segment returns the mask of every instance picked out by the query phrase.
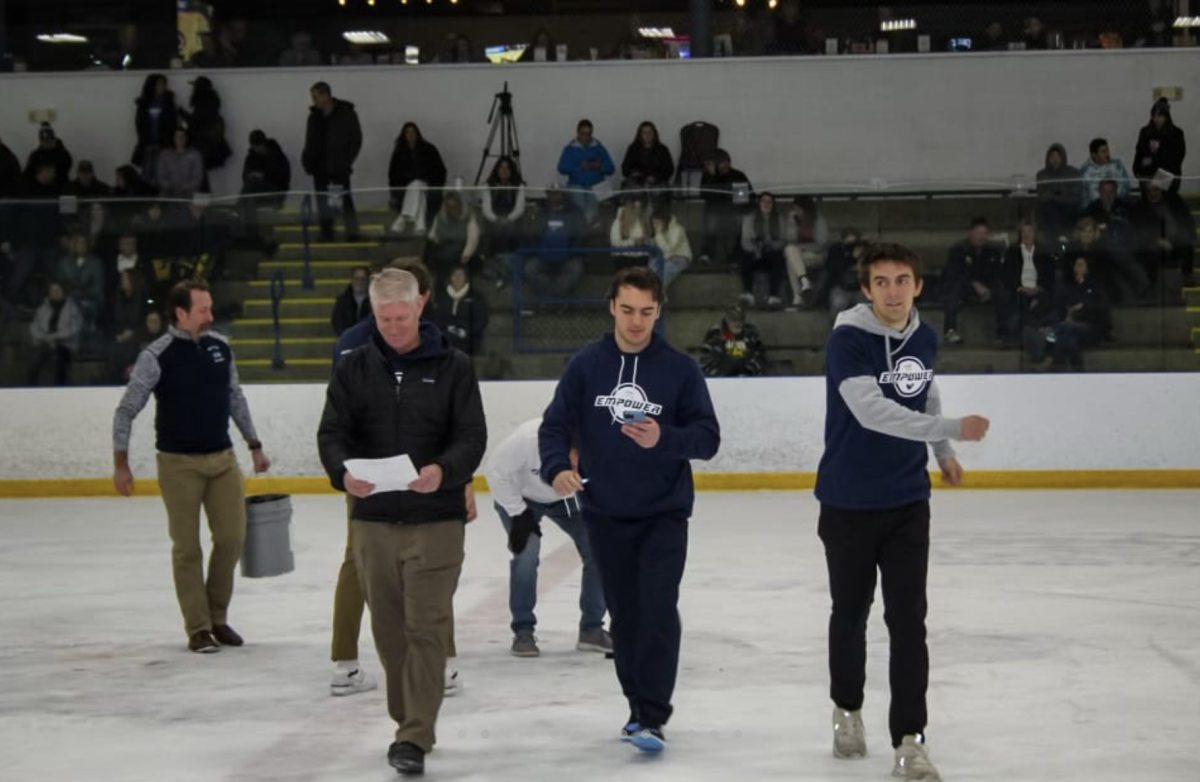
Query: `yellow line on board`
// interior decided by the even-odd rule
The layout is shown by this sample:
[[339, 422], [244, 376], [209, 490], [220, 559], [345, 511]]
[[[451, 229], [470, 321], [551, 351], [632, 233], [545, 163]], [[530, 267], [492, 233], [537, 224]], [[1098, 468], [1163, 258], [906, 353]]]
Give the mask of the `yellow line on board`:
[[[309, 338], [297, 337], [295, 338], [281, 338], [280, 343], [286, 345], [297, 345], [320, 344], [326, 346], [332, 346], [337, 341], [333, 338], [315, 337]], [[275, 344], [275, 340], [271, 339], [242, 339], [234, 338], [229, 340], [230, 344], [236, 346], [252, 346], [271, 345]]]
[[[966, 471], [962, 489], [998, 490], [1149, 489], [1200, 489], [1200, 469], [1188, 470], [1025, 470]], [[696, 488], [701, 491], [809, 491], [816, 484], [814, 472], [708, 473], [695, 473]], [[117, 496], [109, 478], [72, 478], [59, 479], [0, 480], [0, 498], [31, 498]], [[246, 484], [246, 493], [327, 494], [334, 492], [324, 476], [248, 477]], [[136, 494], [143, 496], [157, 496], [159, 492], [157, 481], [151, 477], [136, 480]], [[486, 480], [480, 475], [472, 482], [477, 492], [488, 491]], [[930, 475], [936, 489], [946, 488], [935, 473]]]
[[[310, 243], [310, 249], [315, 248], [344, 248], [348, 247], [352, 248], [375, 247], [379, 244], [376, 242], [343, 242], [339, 243]], [[283, 249], [288, 250], [304, 248], [304, 243], [281, 243], [277, 249]]]
[[[294, 318], [280, 318], [280, 324], [289, 325], [313, 324], [318, 323], [328, 323], [328, 318], [312, 317], [296, 317]], [[275, 322], [269, 318], [238, 318], [233, 321], [234, 325], [270, 325]]]
[[[285, 306], [290, 305], [317, 304], [330, 304], [336, 301], [336, 297], [307, 297], [305, 298], [284, 298], [280, 303]], [[270, 299], [246, 299], [242, 301], [244, 305], [269, 305], [272, 303]]]

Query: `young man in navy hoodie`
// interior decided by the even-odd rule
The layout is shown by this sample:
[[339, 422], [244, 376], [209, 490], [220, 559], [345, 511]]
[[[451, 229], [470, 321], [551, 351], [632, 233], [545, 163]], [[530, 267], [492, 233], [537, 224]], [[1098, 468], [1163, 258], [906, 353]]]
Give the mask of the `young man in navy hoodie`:
[[865, 757], [866, 741], [860, 712], [864, 697], [867, 621], [879, 570], [889, 634], [891, 701], [889, 723], [895, 762], [893, 776], [930, 782], [940, 779], [925, 747], [928, 656], [925, 639], [926, 587], [930, 528], [928, 447], [931, 443], [945, 482], [959, 486], [963, 473], [948, 440], [982, 441], [990, 422], [976, 414], [961, 419], [942, 417], [940, 398], [933, 374], [938, 337], [929, 325], [921, 323], [913, 303], [922, 290], [919, 259], [911, 250], [895, 245], [882, 245], [869, 249], [858, 267], [862, 292], [869, 302], [841, 313], [827, 342], [825, 451], [820, 462], [815, 493], [821, 505], [818, 531], [825, 548], [832, 602], [829, 630], [829, 656], [835, 757]]
[[[612, 281], [609, 309], [615, 320], [614, 333], [581, 350], [568, 364], [538, 432], [542, 474], [562, 497], [577, 492], [608, 607], [617, 675], [631, 711], [621, 737], [644, 751], [660, 751], [665, 745], [663, 729], [672, 713], [671, 699], [677, 674], [681, 633], [677, 604], [686, 557], [689, 521], [694, 499], [690, 459], [712, 459], [720, 444], [719, 426], [702, 373], [694, 360], [668, 345], [654, 329], [664, 296], [661, 280], [648, 268], [636, 267], [621, 270]], [[578, 444], [578, 469], [573, 469], [568, 455], [573, 444]]]

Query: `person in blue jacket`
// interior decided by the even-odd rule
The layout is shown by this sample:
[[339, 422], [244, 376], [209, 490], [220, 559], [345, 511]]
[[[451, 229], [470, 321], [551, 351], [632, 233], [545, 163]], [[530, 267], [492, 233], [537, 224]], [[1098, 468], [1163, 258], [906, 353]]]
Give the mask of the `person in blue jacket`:
[[[663, 299], [663, 283], [651, 269], [632, 266], [615, 274], [609, 296], [615, 331], [577, 353], [566, 368], [539, 430], [540, 473], [561, 497], [577, 493], [609, 610], [616, 671], [631, 712], [621, 737], [644, 751], [661, 751], [665, 745], [663, 728], [673, 712], [671, 703], [678, 667], [681, 627], [677, 606], [688, 544], [688, 522], [695, 502], [690, 459], [712, 459], [720, 444], [719, 426], [703, 375], [694, 359], [667, 344], [655, 328]], [[578, 469], [573, 469], [568, 455], [573, 444], [578, 446]]]
[[920, 319], [913, 302], [922, 290], [919, 258], [905, 247], [884, 244], [868, 249], [859, 266], [860, 289], [869, 302], [840, 313], [826, 346], [826, 398], [825, 449], [819, 464], [815, 494], [820, 503], [818, 532], [825, 549], [832, 603], [829, 627], [829, 657], [835, 757], [865, 757], [866, 743], [861, 714], [864, 697], [867, 621], [879, 570], [890, 642], [890, 729], [897, 777], [935, 782], [940, 778], [928, 756], [925, 740], [928, 657], [925, 627], [931, 484], [927, 468], [930, 443], [946, 484], [960, 485], [963, 471], [948, 440], [982, 441], [990, 421], [974, 414], [960, 419], [943, 416], [934, 373], [937, 333]]
[[562, 151], [558, 165], [558, 172], [567, 177], [567, 187], [571, 200], [584, 216], [589, 226], [596, 224], [599, 208], [593, 189], [607, 178], [615, 173], [615, 166], [608, 152], [602, 143], [594, 138], [594, 130], [591, 121], [583, 118], [577, 125], [577, 135]]

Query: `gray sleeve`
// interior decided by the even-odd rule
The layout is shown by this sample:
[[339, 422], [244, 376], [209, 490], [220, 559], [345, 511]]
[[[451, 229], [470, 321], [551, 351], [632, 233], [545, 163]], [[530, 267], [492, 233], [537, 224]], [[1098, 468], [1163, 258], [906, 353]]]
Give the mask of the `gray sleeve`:
[[[930, 388], [928, 392], [926, 406], [926, 414], [935, 417], [942, 417], [942, 407], [939, 387], [935, 381], [931, 381]], [[932, 441], [932, 447], [935, 458], [939, 460], [956, 457], [956, 454], [948, 439]]]
[[114, 414], [113, 427], [113, 452], [128, 452], [133, 420], [145, 406], [158, 382], [161, 374], [161, 370], [156, 354], [147, 348], [140, 353], [133, 369], [124, 394]]
[[864, 428], [903, 439], [933, 443], [957, 438], [960, 432], [961, 423], [959, 419], [949, 419], [933, 414], [914, 411], [889, 399], [885, 396], [873, 377], [867, 376], [849, 377], [841, 383], [838, 390], [850, 411]]
[[259, 441], [257, 436], [247, 401], [239, 383], [236, 366], [231, 349], [230, 372], [230, 410], [233, 421], [247, 443]]

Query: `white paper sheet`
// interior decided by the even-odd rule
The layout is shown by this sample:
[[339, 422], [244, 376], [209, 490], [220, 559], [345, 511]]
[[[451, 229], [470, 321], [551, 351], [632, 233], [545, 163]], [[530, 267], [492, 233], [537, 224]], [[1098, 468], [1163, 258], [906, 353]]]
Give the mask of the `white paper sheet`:
[[381, 459], [350, 459], [345, 462], [345, 468], [354, 478], [374, 484], [375, 488], [370, 495], [394, 491], [407, 491], [410, 483], [418, 477], [418, 473], [410, 457], [403, 454], [398, 456]]

